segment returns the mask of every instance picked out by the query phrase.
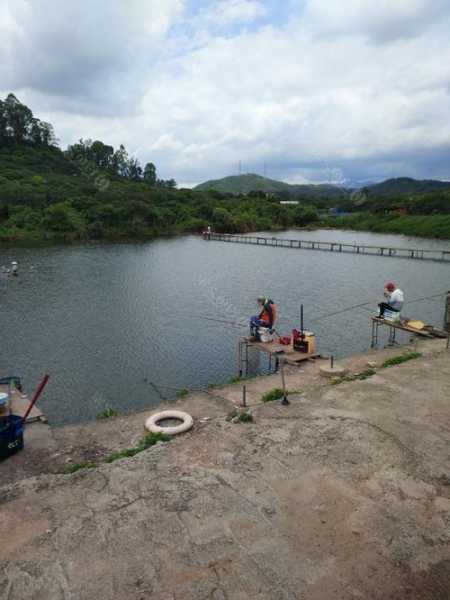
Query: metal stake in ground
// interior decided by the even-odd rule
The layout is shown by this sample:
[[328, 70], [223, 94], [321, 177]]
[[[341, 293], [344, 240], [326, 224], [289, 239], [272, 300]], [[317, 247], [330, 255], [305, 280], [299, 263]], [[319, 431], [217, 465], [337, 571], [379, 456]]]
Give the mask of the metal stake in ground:
[[242, 406], [245, 407], [247, 406], [246, 399], [246, 387], [247, 386], [243, 385], [242, 390]]
[[281, 360], [281, 364], [280, 371], [282, 383], [283, 394], [283, 398], [281, 404], [284, 405], [289, 405], [290, 403], [287, 397], [287, 394], [285, 381], [284, 364], [285, 364], [284, 360]]

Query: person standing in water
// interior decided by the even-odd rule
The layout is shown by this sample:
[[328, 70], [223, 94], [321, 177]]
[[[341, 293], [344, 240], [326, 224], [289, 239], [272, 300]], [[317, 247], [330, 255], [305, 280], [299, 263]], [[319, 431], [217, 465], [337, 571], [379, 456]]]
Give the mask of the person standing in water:
[[18, 265], [17, 261], [12, 261], [11, 266], [11, 274], [14, 276], [18, 276], [19, 274], [18, 269]]

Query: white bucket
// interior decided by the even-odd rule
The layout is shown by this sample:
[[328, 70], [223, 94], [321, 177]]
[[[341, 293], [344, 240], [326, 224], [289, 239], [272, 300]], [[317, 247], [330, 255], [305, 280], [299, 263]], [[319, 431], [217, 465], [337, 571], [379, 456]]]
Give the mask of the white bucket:
[[259, 337], [261, 342], [266, 343], [272, 342], [273, 340], [273, 334], [269, 328], [260, 327], [258, 330]]
[[393, 322], [398, 322], [400, 319], [400, 312], [393, 311], [386, 309], [384, 311], [384, 319]]

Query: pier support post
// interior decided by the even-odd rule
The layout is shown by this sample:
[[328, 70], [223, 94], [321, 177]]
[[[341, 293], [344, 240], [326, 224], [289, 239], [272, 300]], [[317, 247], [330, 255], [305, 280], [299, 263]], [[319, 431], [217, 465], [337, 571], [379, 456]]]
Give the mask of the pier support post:
[[372, 321], [372, 331], [371, 348], [375, 348], [379, 345], [378, 344], [379, 323], [373, 320]]
[[389, 327], [389, 333], [388, 346], [394, 346], [396, 343], [396, 329], [393, 327]]
[[444, 316], [444, 330], [450, 333], [450, 291], [447, 292], [446, 300]]

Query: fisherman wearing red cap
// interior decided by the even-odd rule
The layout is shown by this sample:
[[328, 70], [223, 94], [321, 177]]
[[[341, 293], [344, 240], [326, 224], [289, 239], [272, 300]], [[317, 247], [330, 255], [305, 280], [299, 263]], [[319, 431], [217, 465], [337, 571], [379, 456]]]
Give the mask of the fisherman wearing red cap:
[[384, 314], [386, 310], [395, 313], [399, 314], [403, 307], [404, 301], [404, 294], [402, 290], [397, 287], [395, 283], [391, 282], [387, 282], [384, 287], [384, 295], [386, 300], [378, 305], [379, 307], [379, 317], [384, 318]]

